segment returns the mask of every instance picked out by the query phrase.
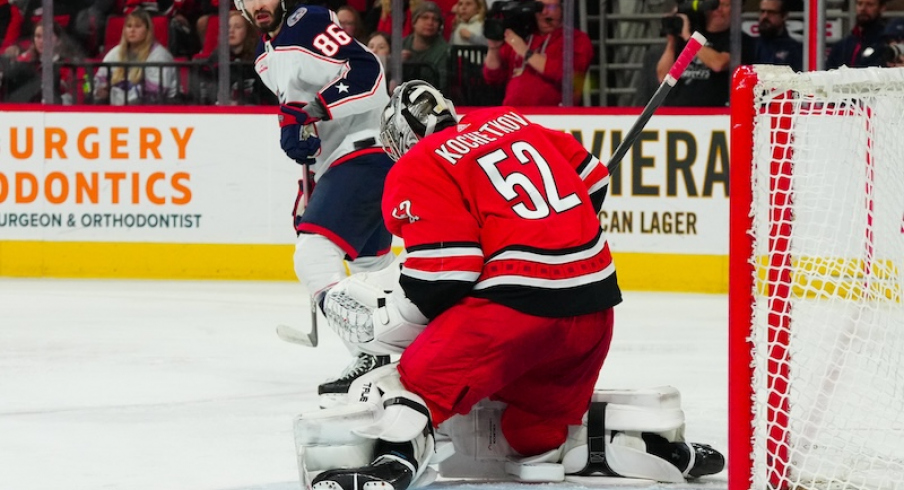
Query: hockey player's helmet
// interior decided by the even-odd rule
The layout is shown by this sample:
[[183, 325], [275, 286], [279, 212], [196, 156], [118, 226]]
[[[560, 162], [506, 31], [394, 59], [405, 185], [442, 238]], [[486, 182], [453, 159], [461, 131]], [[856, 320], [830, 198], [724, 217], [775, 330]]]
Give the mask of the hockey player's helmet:
[[381, 117], [381, 136], [384, 149], [395, 162], [422, 138], [457, 123], [457, 116], [452, 102], [445, 98], [441, 92], [428, 83], [420, 80], [412, 80], [402, 84], [395, 89]]
[[[245, 0], [233, 0], [236, 8], [242, 15], [247, 21], [254, 25], [254, 22], [252, 18], [250, 13], [245, 9]], [[275, 19], [276, 24], [279, 25], [283, 22], [282, 16], [283, 18], [286, 14], [286, 0], [280, 0], [281, 14], [279, 19]]]

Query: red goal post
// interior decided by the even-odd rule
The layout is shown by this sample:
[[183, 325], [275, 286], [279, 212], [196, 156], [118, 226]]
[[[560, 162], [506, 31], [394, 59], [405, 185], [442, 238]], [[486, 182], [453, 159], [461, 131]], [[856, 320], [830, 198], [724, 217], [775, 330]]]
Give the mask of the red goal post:
[[901, 301], [904, 278], [904, 69], [846, 69], [796, 74], [784, 66], [742, 66], [734, 75], [731, 102], [731, 170], [729, 286], [729, 489], [904, 489], [904, 308]]

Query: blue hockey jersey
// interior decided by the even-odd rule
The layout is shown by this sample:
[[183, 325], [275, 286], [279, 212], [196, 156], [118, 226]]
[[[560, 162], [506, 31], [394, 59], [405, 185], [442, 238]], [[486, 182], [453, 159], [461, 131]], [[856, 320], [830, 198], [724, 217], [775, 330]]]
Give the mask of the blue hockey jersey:
[[378, 58], [364, 46], [343, 32], [332, 11], [318, 6], [301, 6], [285, 17], [281, 28], [275, 37], [263, 36], [255, 61], [255, 68], [265, 85], [276, 94], [281, 103], [309, 103], [317, 97], [328, 112], [328, 119], [313, 124], [313, 131], [323, 141], [313, 169], [318, 179], [331, 166], [343, 162], [352, 152], [368, 149], [372, 151], [380, 148], [380, 115], [389, 100], [383, 68]]

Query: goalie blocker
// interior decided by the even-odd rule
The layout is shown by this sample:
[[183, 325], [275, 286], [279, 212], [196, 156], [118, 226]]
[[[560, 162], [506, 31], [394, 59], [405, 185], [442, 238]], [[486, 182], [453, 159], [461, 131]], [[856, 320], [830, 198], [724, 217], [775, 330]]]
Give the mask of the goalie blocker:
[[721, 472], [725, 463], [724, 456], [708, 445], [686, 442], [684, 436], [684, 415], [677, 389], [669, 386], [645, 390], [597, 390], [582, 425], [570, 427], [567, 441], [559, 448], [537, 456], [521, 457], [510, 448], [502, 435], [500, 420], [506, 404], [484, 400], [468, 414], [452, 417], [433, 432], [427, 409], [420, 398], [402, 388], [393, 364], [362, 377], [350, 391], [356, 398], [346, 406], [300, 414], [295, 421], [295, 438], [301, 482], [305, 488], [323, 490], [363, 490], [373, 488], [400, 490], [429, 484], [438, 474], [447, 478], [503, 478], [532, 482], [562, 482], [567, 475], [635, 478], [674, 483]]

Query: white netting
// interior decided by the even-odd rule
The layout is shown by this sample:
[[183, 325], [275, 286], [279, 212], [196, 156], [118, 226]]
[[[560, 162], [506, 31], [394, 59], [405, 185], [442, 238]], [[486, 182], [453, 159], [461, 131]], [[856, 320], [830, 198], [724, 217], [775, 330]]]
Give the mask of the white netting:
[[752, 339], [754, 347], [754, 488], [904, 489], [904, 306], [901, 299], [904, 274], [904, 69], [867, 69], [798, 74], [772, 69], [758, 69], [752, 174], [754, 251], [752, 259], [756, 272]]

